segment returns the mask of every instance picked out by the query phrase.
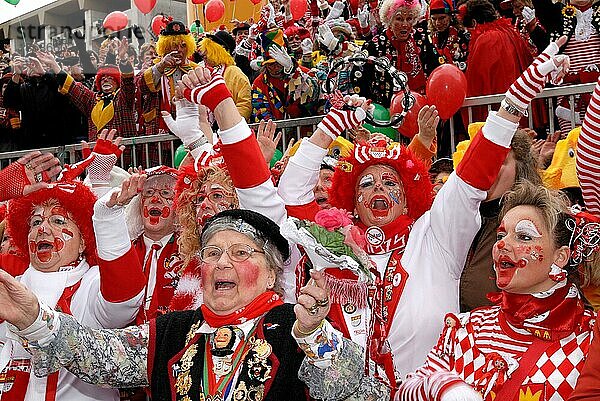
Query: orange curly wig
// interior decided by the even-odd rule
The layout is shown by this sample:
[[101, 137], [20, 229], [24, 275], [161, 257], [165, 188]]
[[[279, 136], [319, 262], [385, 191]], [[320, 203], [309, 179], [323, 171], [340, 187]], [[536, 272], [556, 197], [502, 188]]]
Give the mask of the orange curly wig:
[[96, 243], [92, 220], [93, 210], [96, 197], [89, 188], [78, 181], [56, 183], [49, 188], [40, 190], [23, 197], [11, 200], [9, 205], [8, 224], [10, 226], [13, 243], [24, 255], [29, 255], [28, 238], [30, 228], [29, 223], [34, 207], [53, 199], [59, 202], [69, 213], [79, 229], [85, 244], [85, 249], [83, 253], [88, 263], [92, 266], [97, 264]]
[[[414, 156], [410, 150], [397, 144], [386, 147], [381, 144], [373, 145], [362, 142], [356, 145], [353, 153], [339, 161], [332, 179], [332, 185], [329, 191], [329, 202], [332, 206], [353, 212], [355, 208], [356, 186], [358, 178], [367, 167], [378, 165], [387, 165], [396, 171], [399, 175], [405, 192], [408, 211], [408, 216], [416, 220], [426, 211], [430, 209], [432, 202], [432, 186], [428, 177], [428, 172], [423, 162]], [[380, 157], [386, 151], [387, 156]], [[364, 155], [369, 155], [366, 161]]]

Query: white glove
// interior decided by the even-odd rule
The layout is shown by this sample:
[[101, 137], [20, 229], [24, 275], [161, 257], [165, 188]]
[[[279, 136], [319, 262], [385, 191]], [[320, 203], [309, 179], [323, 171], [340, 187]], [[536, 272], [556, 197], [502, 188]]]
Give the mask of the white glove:
[[272, 57], [278, 63], [284, 68], [284, 73], [287, 75], [291, 74], [293, 67], [293, 62], [291, 58], [285, 49], [277, 45], [272, 45], [269, 49], [269, 53]]
[[369, 26], [369, 20], [370, 12], [368, 8], [368, 4], [365, 4], [363, 8], [362, 9], [358, 9], [357, 16], [358, 21], [361, 28], [365, 28]]
[[335, 19], [336, 19], [342, 16], [345, 6], [343, 2], [339, 0], [336, 0], [327, 17], [326, 16], [326, 20]]
[[522, 15], [524, 20], [526, 24], [528, 24], [535, 19], [535, 10], [527, 6], [525, 6], [522, 11]]
[[318, 27], [318, 34], [317, 38], [319, 42], [325, 46], [329, 51], [333, 51], [337, 48], [339, 40], [334, 36], [330, 28], [327, 24], [323, 24]]
[[311, 39], [309, 38], [305, 38], [301, 43], [301, 47], [303, 55], [311, 55], [313, 50], [313, 43]]
[[183, 144], [187, 147], [194, 142], [204, 137], [199, 125], [199, 114], [198, 105], [191, 102], [186, 99], [175, 101], [177, 120], [174, 120], [170, 113], [163, 112], [162, 117], [170, 131], [182, 140]]
[[254, 24], [250, 26], [248, 33], [248, 38], [251, 42], [255, 42], [259, 34], [258, 24]]
[[474, 390], [472, 387], [465, 383], [461, 383], [453, 386], [444, 392], [440, 398], [441, 401], [482, 401], [483, 399], [480, 393]]
[[264, 59], [262, 56], [258, 56], [258, 57], [250, 62], [250, 66], [254, 71], [258, 71], [262, 66]]
[[327, 0], [317, 0], [317, 3], [318, 7], [321, 11], [325, 11], [329, 9], [330, 7]]
[[275, 11], [273, 5], [274, 4], [268, 3], [267, 6], [269, 13], [267, 20], [267, 28], [271, 28], [276, 27], [275, 15]]

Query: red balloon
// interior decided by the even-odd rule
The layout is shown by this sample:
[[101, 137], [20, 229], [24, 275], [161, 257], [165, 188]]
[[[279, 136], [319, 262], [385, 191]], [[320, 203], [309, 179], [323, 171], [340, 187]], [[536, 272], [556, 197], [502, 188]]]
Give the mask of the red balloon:
[[[427, 100], [425, 97], [418, 93], [411, 91], [411, 93], [415, 100], [415, 102], [406, 115], [402, 123], [398, 129], [399, 132], [406, 137], [411, 138], [419, 132], [418, 121], [418, 115], [421, 108], [427, 104]], [[403, 109], [404, 92], [399, 92], [393, 96], [392, 101], [391, 99], [390, 113], [392, 117], [396, 114], [402, 113]]]
[[249, 0], [255, 5], [259, 4], [262, 0]]
[[297, 21], [298, 20], [302, 18], [305, 14], [307, 10], [307, 0], [290, 0], [290, 9], [293, 19]]
[[426, 89], [427, 100], [430, 105], [435, 105], [441, 119], [448, 119], [456, 113], [462, 105], [466, 96], [467, 90], [467, 81], [464, 73], [455, 66], [451, 64], [443, 64], [435, 69], [431, 74], [427, 82]]
[[115, 11], [108, 14], [105, 18], [103, 22], [103, 27], [112, 31], [119, 31], [126, 27], [128, 23], [128, 17], [124, 12], [120, 11]]
[[209, 0], [205, 7], [205, 13], [206, 19], [210, 22], [214, 22], [219, 20], [223, 17], [225, 10], [224, 3], [220, 0]]
[[148, 14], [155, 7], [157, 0], [134, 0], [134, 2], [137, 8], [144, 14]]
[[192, 0], [192, 3], [198, 5], [206, 3], [207, 0]]
[[169, 19], [163, 15], [156, 15], [152, 20], [151, 24], [151, 28], [154, 34], [158, 36], [160, 34], [161, 30], [165, 28], [169, 21]]

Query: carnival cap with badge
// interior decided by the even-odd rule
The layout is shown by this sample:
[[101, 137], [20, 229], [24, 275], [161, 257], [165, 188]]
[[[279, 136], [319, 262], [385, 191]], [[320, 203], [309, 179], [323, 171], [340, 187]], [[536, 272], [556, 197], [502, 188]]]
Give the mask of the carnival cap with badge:
[[432, 201], [432, 186], [428, 177], [428, 172], [424, 164], [408, 149], [398, 143], [389, 144], [384, 140], [378, 140], [374, 142], [360, 143], [356, 144], [352, 153], [338, 162], [332, 181], [332, 185], [329, 191], [329, 202], [332, 206], [352, 212], [355, 208], [355, 189], [358, 178], [366, 168], [376, 165], [384, 165], [393, 169], [399, 174], [406, 197], [407, 215], [415, 221], [426, 211], [430, 209]]
[[48, 188], [35, 191], [25, 196], [10, 201], [9, 205], [8, 224], [11, 228], [11, 233], [14, 244], [24, 255], [29, 255], [28, 237], [30, 229], [29, 223], [34, 207], [41, 205], [52, 199], [56, 200], [68, 212], [78, 228], [85, 245], [84, 255], [87, 261], [91, 266], [96, 264], [96, 241], [92, 221], [94, 206], [97, 198], [83, 182], [77, 181], [63, 181], [50, 184]]
[[159, 56], [162, 57], [169, 53], [172, 49], [177, 48], [183, 40], [186, 44], [187, 51], [186, 58], [191, 57], [195, 50], [196, 45], [194, 39], [186, 25], [178, 21], [170, 21], [160, 33], [156, 46], [156, 51]]

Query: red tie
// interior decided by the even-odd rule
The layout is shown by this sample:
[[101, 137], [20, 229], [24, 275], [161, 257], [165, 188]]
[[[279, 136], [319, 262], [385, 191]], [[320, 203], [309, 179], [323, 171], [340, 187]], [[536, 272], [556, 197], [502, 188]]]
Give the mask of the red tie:
[[[77, 290], [81, 284], [81, 280], [76, 283], [76, 284], [65, 289], [62, 294], [56, 305], [56, 309], [61, 312], [71, 315], [71, 310], [70, 306], [72, 298], [74, 294]], [[47, 379], [46, 392], [45, 397], [45, 401], [55, 401], [56, 397], [59, 374], [59, 372], [56, 372], [49, 375]]]
[[146, 311], [146, 306], [148, 295], [148, 286], [150, 277], [151, 265], [156, 252], [163, 247], [158, 243], [154, 243], [151, 247], [144, 265], [144, 272], [146, 279], [146, 285], [144, 293], [143, 303], [141, 307], [141, 311], [143, 314], [143, 316], [138, 316], [138, 323], [140, 317], [143, 318], [142, 322], [147, 322]]

